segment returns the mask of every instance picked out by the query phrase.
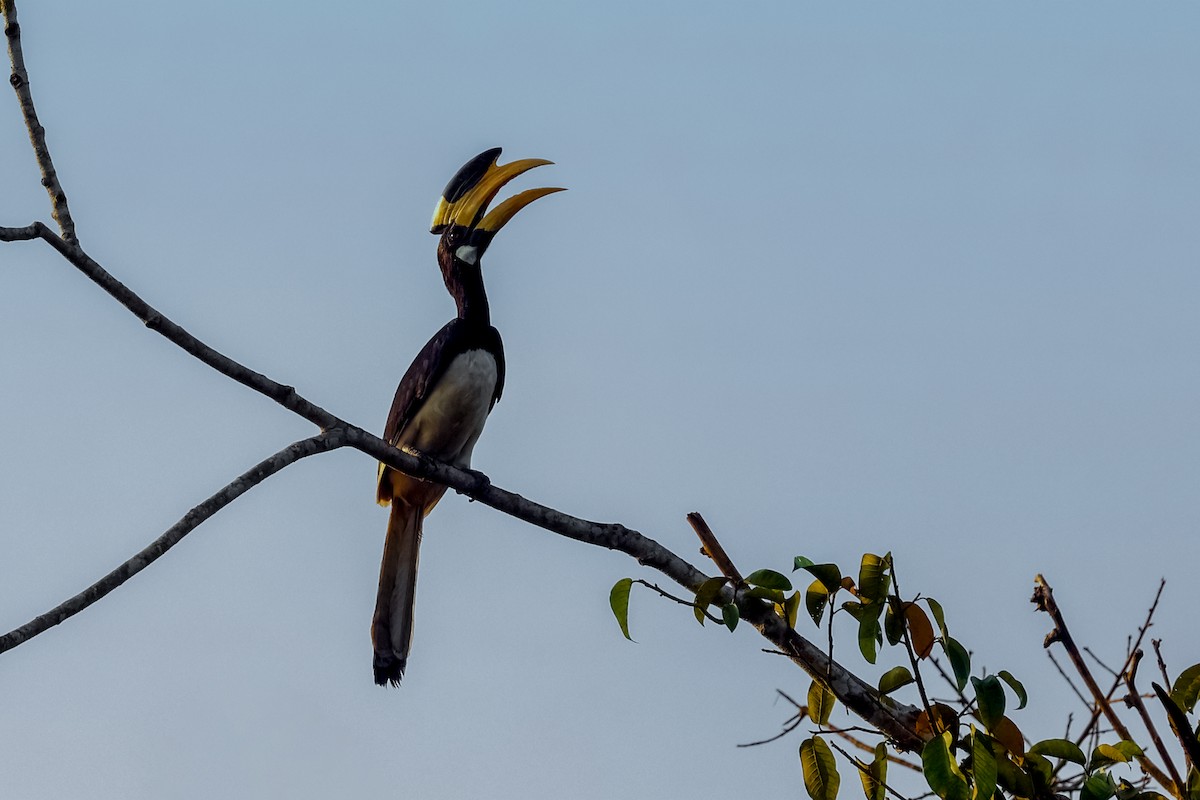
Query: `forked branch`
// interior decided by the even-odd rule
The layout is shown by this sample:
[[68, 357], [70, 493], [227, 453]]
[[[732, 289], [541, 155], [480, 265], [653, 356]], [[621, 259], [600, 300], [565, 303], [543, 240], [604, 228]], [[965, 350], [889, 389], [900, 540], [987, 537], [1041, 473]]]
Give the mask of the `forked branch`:
[[[707, 576], [657, 542], [620, 524], [593, 522], [574, 517], [495, 486], [482, 473], [460, 470], [412, 451], [400, 451], [365, 430], [343, 420], [299, 395], [293, 387], [281, 384], [215, 350], [160, 313], [101, 266], [82, 249], [33, 104], [21, 46], [14, 0], [1, 0], [14, 86], [60, 234], [38, 221], [23, 227], [0, 227], [0, 242], [42, 240], [154, 331], [215, 370], [265, 396], [319, 427], [323, 433], [293, 444], [259, 464], [195, 508], [150, 545], [88, 589], [0, 639], [0, 652], [11, 649], [84, 609], [151, 564], [190, 531], [248, 489], [301, 458], [345, 446], [359, 450], [403, 472], [446, 485], [500, 511], [577, 541], [620, 551], [694, 592]], [[915, 731], [916, 709], [880, 696], [875, 689], [832, 660], [780, 619], [766, 602], [738, 594], [741, 616], [804, 670], [828, 684], [838, 700], [907, 750], [919, 749], [923, 741]]]

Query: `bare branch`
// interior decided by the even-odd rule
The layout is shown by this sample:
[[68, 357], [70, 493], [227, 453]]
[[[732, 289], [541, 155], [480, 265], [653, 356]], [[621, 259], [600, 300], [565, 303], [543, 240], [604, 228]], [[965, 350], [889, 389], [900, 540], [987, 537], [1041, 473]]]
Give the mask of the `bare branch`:
[[[1056, 641], [1063, 645], [1077, 672], [1083, 680], [1085, 685], [1116, 733], [1124, 740], [1133, 740], [1130, 732], [1117, 715], [1108, 698], [1101, 691], [1085, 662], [1066, 625], [1065, 620], [1053, 596], [1053, 590], [1040, 573], [1036, 577], [1033, 601], [1039, 609], [1048, 613], [1054, 624], [1054, 630], [1045, 638], [1044, 647], [1048, 648]], [[1178, 796], [1174, 782], [1144, 754], [1136, 757], [1139, 766], [1164, 788]]]
[[188, 533], [250, 489], [291, 464], [303, 458], [341, 447], [345, 443], [341, 431], [333, 431], [296, 442], [256, 465], [206, 500], [189, 511], [175, 524], [149, 545], [88, 588], [44, 614], [0, 637], [0, 653], [8, 651], [77, 614], [98, 601], [150, 565], [183, 539]]
[[[363, 429], [342, 420], [299, 395], [293, 387], [281, 384], [214, 350], [160, 313], [91, 258], [77, 243], [72, 230], [60, 237], [40, 222], [26, 228], [8, 228], [1, 231], [7, 241], [40, 238], [141, 320], [145, 325], [217, 371], [258, 392], [331, 434], [336, 430], [343, 446], [350, 446], [408, 474], [440, 483], [505, 513], [577, 541], [622, 551], [694, 592], [707, 576], [655, 541], [621, 525], [586, 521], [563, 513], [492, 485], [485, 475], [440, 464], [413, 451], [402, 452]], [[742, 617], [807, 673], [822, 680], [845, 706], [885, 733], [904, 749], [917, 749], [924, 743], [915, 730], [916, 709], [879, 696], [876, 690], [821, 652], [782, 621], [767, 603], [727, 590], [730, 600], [737, 599]], [[8, 644], [10, 648], [28, 639], [27, 634]], [[48, 622], [47, 626], [63, 621], [69, 614]], [[10, 2], [4, 11], [16, 15]], [[17, 30], [8, 33], [11, 46]]]
[[[219, 353], [162, 314], [112, 275], [93, 259], [77, 244], [67, 242], [41, 223], [34, 223], [31, 227], [39, 238], [46, 242], [82, 273], [124, 306], [148, 327], [222, 374], [264, 395], [323, 429], [338, 427], [341, 421], [325, 410], [299, 396], [293, 387], [281, 384]], [[22, 234], [15, 239], [35, 238], [26, 235], [28, 228], [0, 230]]]
[[8, 242], [32, 240], [40, 237], [39, 228], [46, 227], [40, 222], [36, 222], [28, 226], [22, 227], [0, 227], [0, 242]]
[[[1137, 638], [1132, 642], [1121, 672], [1114, 680], [1105, 696], [1106, 702], [1110, 702], [1121, 685], [1123, 680], [1123, 675], [1131, 666], [1133, 655], [1140, 647], [1146, 633], [1152, 625], [1152, 620], [1165, 587], [1165, 579], [1160, 579], [1160, 583], [1143, 623], [1139, 628]], [[1076, 744], [1082, 744], [1094, 730], [1102, 713], [1100, 706], [1091, 704], [1085, 700], [1066, 674], [1054, 659], [1050, 651], [1046, 651], [1055, 665], [1081, 700], [1092, 711], [1089, 720], [1076, 740]], [[1069, 763], [1065, 760], [1059, 762], [1055, 769], [1055, 775]]]
[[9, 57], [12, 69], [9, 81], [16, 93], [42, 177], [42, 184], [46, 189], [52, 204], [52, 212], [64, 239], [73, 244], [78, 242], [73, 221], [70, 214], [65, 193], [60, 183], [45, 141], [45, 132], [38, 119], [30, 89], [30, 82], [24, 62], [15, 0], [0, 0], [0, 8], [3, 12]]

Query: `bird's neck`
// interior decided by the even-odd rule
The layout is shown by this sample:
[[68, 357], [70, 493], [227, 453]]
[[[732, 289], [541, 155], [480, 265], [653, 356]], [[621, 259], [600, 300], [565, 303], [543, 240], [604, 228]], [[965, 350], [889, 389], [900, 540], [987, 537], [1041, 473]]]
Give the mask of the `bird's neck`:
[[490, 326], [490, 310], [480, 270], [476, 267], [453, 271], [447, 276], [446, 285], [456, 303], [459, 319], [484, 327]]

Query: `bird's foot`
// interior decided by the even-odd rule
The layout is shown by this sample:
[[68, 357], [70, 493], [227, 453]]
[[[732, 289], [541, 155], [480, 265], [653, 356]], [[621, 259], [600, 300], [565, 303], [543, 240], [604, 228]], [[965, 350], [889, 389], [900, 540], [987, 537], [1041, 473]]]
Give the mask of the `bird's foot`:
[[[491, 482], [487, 475], [477, 470], [467, 467], [462, 469], [474, 479], [475, 486], [471, 487], [473, 491], [481, 491], [491, 486]], [[471, 498], [472, 503], [475, 500]]]

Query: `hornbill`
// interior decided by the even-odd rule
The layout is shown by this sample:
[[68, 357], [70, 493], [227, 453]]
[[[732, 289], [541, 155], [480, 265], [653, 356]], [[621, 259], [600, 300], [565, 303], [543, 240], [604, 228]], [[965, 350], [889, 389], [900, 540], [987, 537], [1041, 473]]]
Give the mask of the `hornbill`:
[[[488, 211], [487, 207], [506, 183], [530, 169], [552, 162], [530, 158], [502, 165], [496, 163], [502, 148], [492, 148], [468, 161], [447, 184], [435, 210], [430, 233], [441, 234], [436, 253], [445, 284], [457, 305], [457, 315], [427, 342], [400, 381], [386, 423], [384, 439], [396, 447], [410, 447], [432, 458], [462, 468], [469, 468], [471, 454], [493, 405], [501, 396], [506, 373], [500, 333], [491, 325], [488, 304], [481, 273], [481, 259], [496, 233], [520, 210], [537, 199], [560, 189], [542, 188], [523, 191]], [[423, 519], [441, 499], [446, 487], [406, 475], [381, 463], [378, 471], [377, 502], [391, 506], [372, 628], [374, 678], [377, 685], [398, 685], [406, 665], [412, 636], [414, 596]]]

